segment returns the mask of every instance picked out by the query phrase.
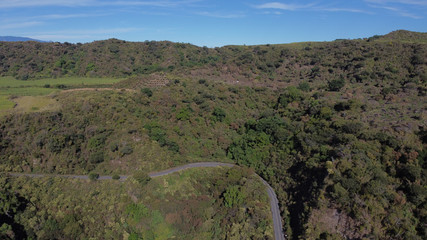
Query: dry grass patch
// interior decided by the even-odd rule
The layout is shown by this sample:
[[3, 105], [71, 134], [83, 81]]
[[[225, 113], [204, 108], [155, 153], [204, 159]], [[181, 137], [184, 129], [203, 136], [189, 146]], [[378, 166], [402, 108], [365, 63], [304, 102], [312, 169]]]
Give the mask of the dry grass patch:
[[53, 98], [50, 96], [24, 96], [22, 97], [16, 98], [13, 100], [16, 104], [16, 106], [13, 111], [20, 112], [35, 112], [52, 111], [57, 110], [61, 107], [57, 100]]

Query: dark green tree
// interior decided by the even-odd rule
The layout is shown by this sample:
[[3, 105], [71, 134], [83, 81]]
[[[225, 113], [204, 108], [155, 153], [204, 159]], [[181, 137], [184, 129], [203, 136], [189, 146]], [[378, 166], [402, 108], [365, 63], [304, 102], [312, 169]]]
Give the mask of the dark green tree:
[[153, 94], [152, 90], [148, 88], [142, 88], [141, 91], [141, 93], [145, 94], [147, 97], [151, 97]]
[[213, 112], [212, 114], [215, 120], [221, 122], [225, 119], [226, 115], [226, 113], [222, 108], [216, 107]]
[[329, 91], [339, 91], [344, 87], [345, 83], [345, 82], [344, 78], [338, 78], [340, 79], [335, 79], [331, 81], [328, 82], [328, 87]]

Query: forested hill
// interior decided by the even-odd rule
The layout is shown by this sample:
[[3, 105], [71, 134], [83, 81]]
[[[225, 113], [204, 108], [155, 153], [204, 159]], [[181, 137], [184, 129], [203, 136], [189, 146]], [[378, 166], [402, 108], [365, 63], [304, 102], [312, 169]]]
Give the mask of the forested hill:
[[[245, 168], [246, 176], [238, 171], [224, 173], [210, 180], [194, 180], [194, 189], [213, 199], [216, 206], [206, 207], [202, 198], [183, 196], [186, 202], [173, 202], [172, 188], [166, 188], [167, 193], [152, 196], [151, 186], [115, 185], [111, 189], [120, 194], [108, 194], [100, 190], [90, 194], [64, 181], [57, 182], [47, 179], [40, 182], [0, 175], [0, 220], [0, 238], [11, 239], [20, 232], [33, 239], [60, 238], [78, 239], [101, 238], [126, 239], [125, 231], [131, 239], [166, 239], [161, 222], [169, 224], [175, 233], [188, 234], [181, 239], [242, 239], [271, 239], [268, 222], [250, 207], [260, 203], [260, 195], [247, 192], [242, 185], [253, 170], [273, 187], [278, 197], [284, 230], [290, 239], [427, 239], [427, 38], [425, 33], [397, 31], [384, 36], [375, 36], [364, 39], [253, 46], [230, 46], [211, 48], [171, 42], [126, 42], [115, 39], [84, 44], [23, 42], [15, 43], [0, 42], [0, 109], [8, 109], [0, 113], [0, 172], [75, 174], [128, 175], [165, 169], [185, 163], [210, 161], [234, 163]], [[158, 212], [151, 207], [159, 196], [166, 196], [169, 203], [161, 204]], [[103, 212], [92, 211], [95, 199], [102, 199]], [[95, 219], [109, 222], [112, 228], [104, 229]], [[223, 196], [236, 196], [233, 204], [227, 204]], [[77, 197], [66, 197], [67, 189], [74, 189]], [[122, 195], [127, 203], [143, 204], [124, 207]], [[80, 199], [89, 201], [87, 206], [80, 207]], [[116, 218], [104, 218], [113, 212], [116, 208]], [[164, 186], [173, 186], [174, 181], [164, 181]], [[185, 206], [182, 212], [176, 212], [176, 206]], [[189, 184], [178, 189], [193, 189]], [[57, 197], [51, 198], [49, 191], [54, 191]]]
[[27, 42], [0, 42], [0, 75], [5, 76], [13, 76], [18, 79], [45, 78], [65, 76], [116, 77], [126, 77], [161, 72], [232, 82], [237, 82], [241, 84], [272, 87], [285, 86], [303, 79], [323, 83], [334, 78], [340, 77], [353, 82], [362, 82], [380, 84], [384, 80], [398, 84], [408, 84], [397, 80], [402, 78], [418, 81], [425, 77], [422, 65], [426, 58], [426, 50], [427, 37], [425, 33], [418, 33], [401, 30], [382, 36], [353, 40], [338, 40], [331, 42], [310, 42], [279, 45], [239, 46], [228, 46], [217, 48], [198, 47], [189, 44], [166, 42], [128, 42], [112, 39], [84, 44]]
[[393, 40], [394, 41], [400, 41], [412, 43], [427, 43], [427, 33], [423, 32], [423, 33], [407, 31], [403, 30], [398, 30], [383, 36], [378, 36], [378, 35], [371, 38], [371, 40], [373, 39], [377, 39], [387, 41]]

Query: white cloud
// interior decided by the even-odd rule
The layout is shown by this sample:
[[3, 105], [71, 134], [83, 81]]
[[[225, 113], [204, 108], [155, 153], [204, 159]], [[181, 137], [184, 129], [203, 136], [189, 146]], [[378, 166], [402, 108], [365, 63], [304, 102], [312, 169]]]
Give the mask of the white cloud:
[[45, 41], [60, 41], [58, 42], [74, 40], [79, 39], [92, 39], [95, 37], [92, 35], [71, 35], [53, 34], [42, 34], [40, 35], [30, 35], [30, 38], [37, 39]]
[[111, 6], [144, 6], [163, 7], [175, 7], [181, 5], [183, 5], [193, 3], [198, 1], [117, 1], [115, 2], [99, 2], [98, 5]]
[[142, 28], [113, 28], [105, 29], [101, 28], [103, 29], [97, 29], [77, 30], [68, 30], [58, 31], [47, 33], [44, 34], [66, 34], [66, 33], [75, 35], [94, 34], [102, 34], [121, 33], [125, 33], [135, 31], [145, 30]]
[[22, 28], [31, 27], [36, 25], [40, 25], [44, 23], [43, 22], [37, 21], [29, 21], [27, 22], [9, 23], [1, 23], [0, 25], [0, 29], [13, 29]]
[[80, 40], [84, 39], [88, 41], [92, 41], [94, 39], [104, 39], [114, 37], [119, 33], [126, 33], [146, 30], [142, 28], [111, 28], [109, 29], [98, 29], [76, 30], [71, 30], [55, 31], [33, 34], [25, 34], [32, 38], [36, 39], [52, 41], [65, 41]]
[[422, 19], [425, 17], [412, 13], [418, 9], [425, 9], [426, 6], [427, 8], [427, 0], [365, 0], [363, 1], [367, 2], [369, 7], [374, 8], [383, 9], [391, 12], [396, 15], [403, 17], [406, 17], [416, 19]]
[[400, 8], [388, 6], [384, 6], [380, 5], [376, 6], [374, 5], [370, 5], [370, 7], [384, 9], [393, 12], [393, 13], [403, 17], [407, 17], [415, 19], [421, 19], [424, 18], [420, 16], [409, 12]]
[[410, 5], [423, 6], [427, 6], [427, 0], [365, 0], [365, 2], [379, 4], [383, 4], [396, 3]]
[[271, 3], [267, 3], [256, 6], [254, 7], [261, 9], [276, 9], [293, 11], [296, 10], [309, 8], [315, 4], [302, 5], [292, 4], [288, 4], [277, 2], [269, 2]]
[[26, 7], [47, 6], [64, 6], [68, 7], [93, 5], [96, 2], [92, 0], [72, 0], [74, 1], [66, 0], [1, 0], [0, 3], [0, 8], [13, 8]]
[[37, 19], [50, 20], [59, 19], [78, 18], [83, 18], [96, 17], [105, 16], [108, 14], [64, 14], [66, 15], [58, 14], [51, 14], [49, 15], [43, 15], [31, 17], [31, 19]]
[[142, 6], [165, 7], [176, 7], [176, 6], [192, 4], [201, 0], [170, 1], [169, 0], [157, 1], [111, 1], [89, 0], [34, 0], [0, 0], [0, 8], [11, 8], [28, 7], [51, 6], [74, 7], [90, 6], [94, 7], [101, 6]]
[[25, 28], [32, 27], [38, 25], [42, 25], [46, 23], [46, 21], [51, 20], [65, 19], [72, 18], [82, 18], [91, 17], [104, 16], [108, 14], [69, 14], [63, 15], [55, 14], [51, 14], [49, 15], [43, 15], [26, 17], [18, 18], [10, 18], [4, 19], [0, 23], [0, 29], [10, 29]]
[[317, 8], [316, 10], [322, 11], [333, 12], [344, 12], [361, 13], [370, 13], [370, 12], [363, 10], [359, 9], [343, 8]]
[[227, 14], [215, 12], [196, 12], [197, 15], [205, 16], [209, 17], [220, 18], [229, 19], [238, 18], [242, 18], [246, 16], [243, 14]]
[[[336, 12], [344, 12], [363, 13], [370, 13], [364, 10], [348, 8], [334, 8], [319, 6], [313, 3], [304, 5], [292, 4], [288, 4], [277, 2], [269, 2], [271, 3], [266, 3], [261, 5], [255, 6], [255, 8], [262, 9], [273, 9], [280, 10], [293, 11], [302, 10], [315, 11]], [[272, 13], [277, 14], [277, 10], [276, 12]], [[266, 12], [271, 14], [272, 12]]]

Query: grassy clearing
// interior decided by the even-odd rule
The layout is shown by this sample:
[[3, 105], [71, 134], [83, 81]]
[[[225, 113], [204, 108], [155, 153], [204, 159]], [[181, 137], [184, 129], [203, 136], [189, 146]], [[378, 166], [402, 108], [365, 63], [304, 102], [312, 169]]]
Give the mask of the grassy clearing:
[[[4, 115], [6, 113], [11, 111], [20, 112], [35, 112], [42, 111], [51, 110], [59, 108], [59, 105], [55, 99], [46, 95], [60, 91], [57, 89], [44, 88], [36, 87], [27, 87], [23, 88], [0, 88], [0, 115]], [[14, 96], [12, 101], [11, 96]]]
[[[45, 96], [55, 92], [62, 91], [56, 87], [63, 85], [68, 88], [70, 87], [74, 88], [101, 87], [109, 86], [122, 80], [117, 78], [86, 78], [72, 77], [52, 79], [26, 80], [28, 81], [18, 80], [12, 77], [0, 77], [0, 115], [11, 109], [17, 104], [18, 112], [31, 112], [57, 109], [59, 106], [54, 99]], [[22, 98], [16, 98], [12, 101], [8, 99], [12, 96], [17, 96]], [[44, 96], [42, 97], [27, 97], [29, 96]]]
[[21, 88], [0, 88], [0, 96], [37, 96], [48, 95], [54, 92], [57, 92], [61, 90], [57, 89], [46, 88], [36, 87], [23, 87]]
[[15, 101], [17, 105], [15, 109], [15, 111], [20, 112], [33, 112], [50, 111], [54, 110], [59, 109], [60, 105], [57, 100], [52, 98], [48, 96], [24, 96], [13, 100]]
[[8, 96], [1, 96], [0, 94], [0, 111], [10, 109], [14, 107], [15, 103], [11, 101], [10, 101]]

